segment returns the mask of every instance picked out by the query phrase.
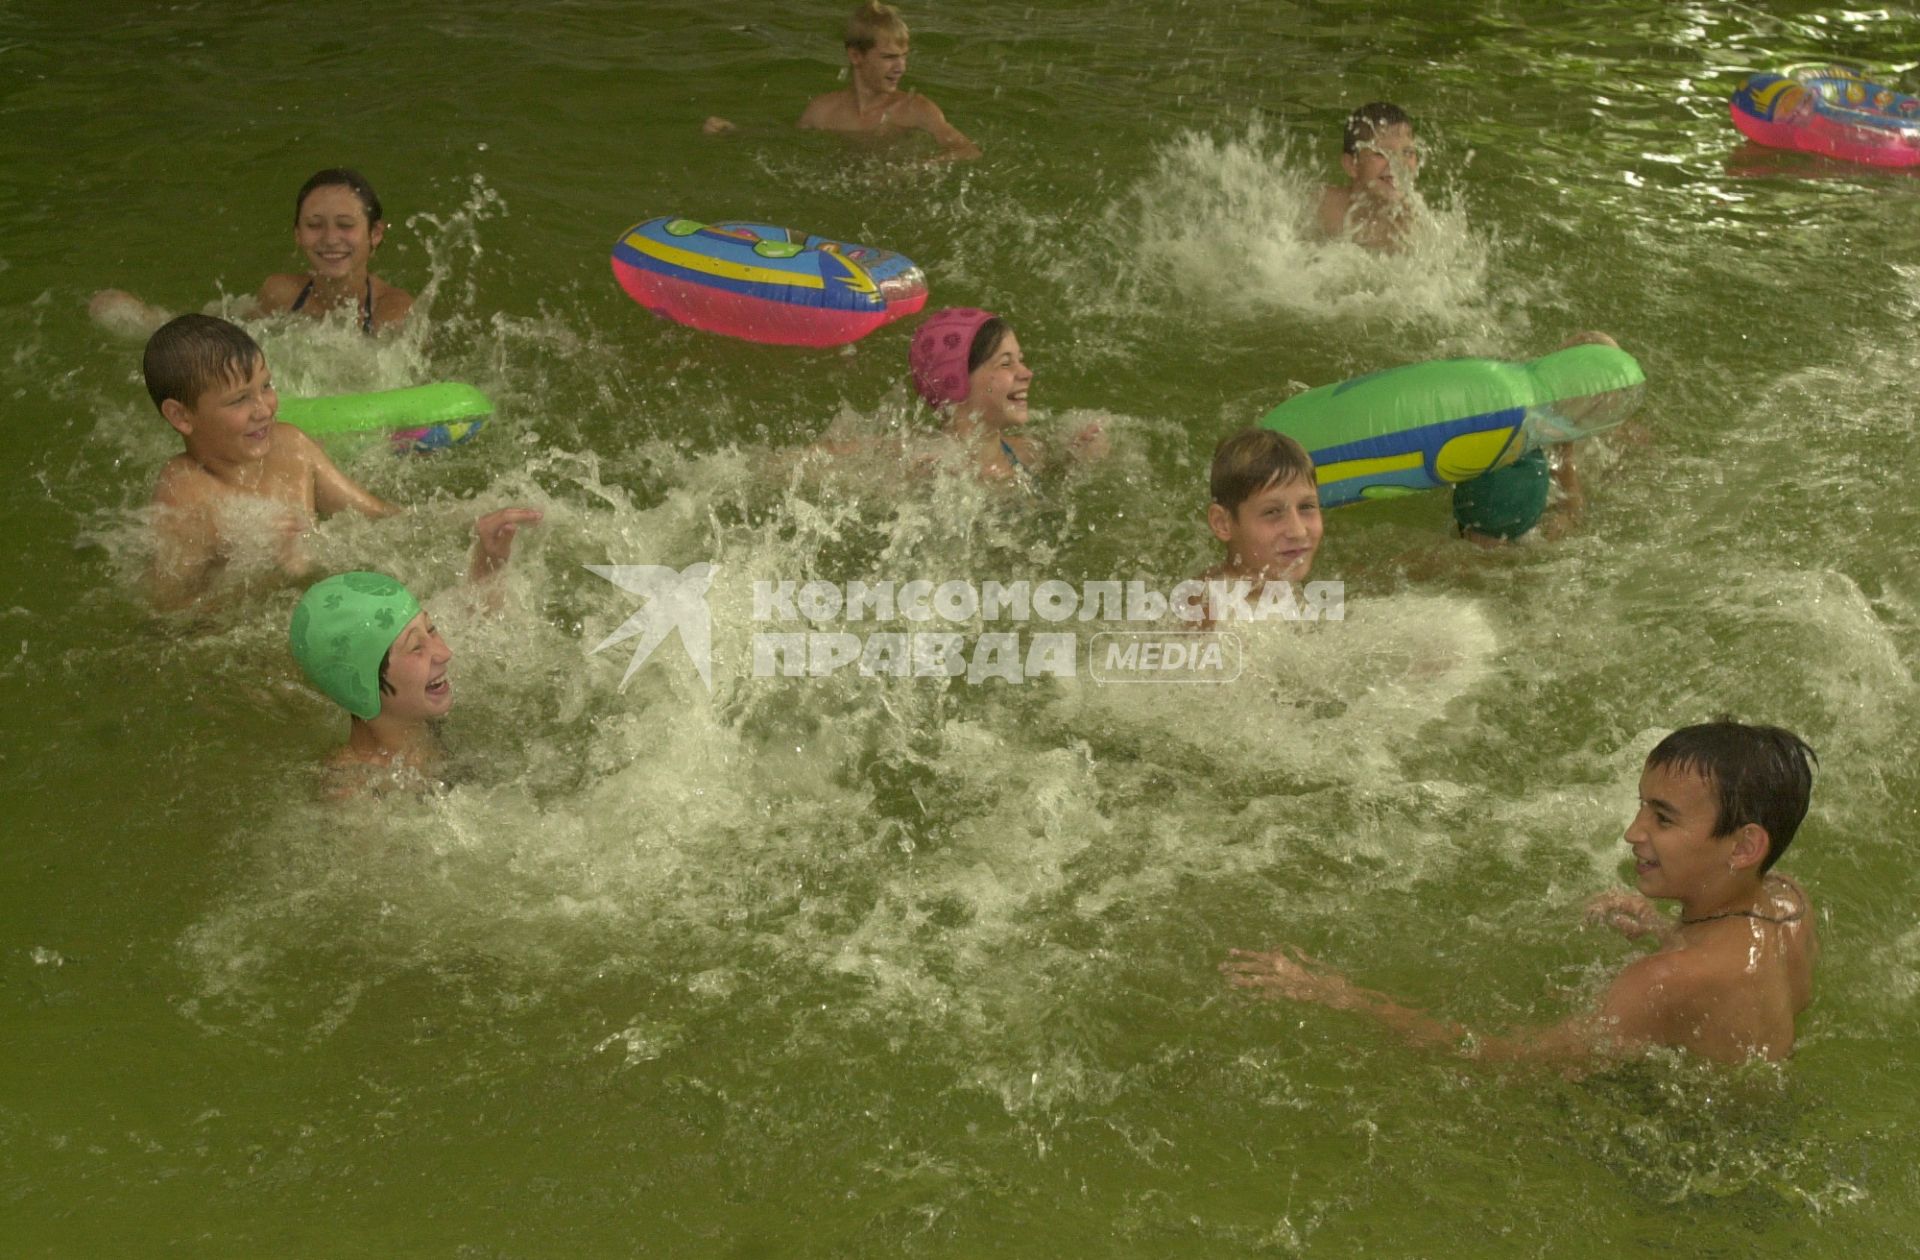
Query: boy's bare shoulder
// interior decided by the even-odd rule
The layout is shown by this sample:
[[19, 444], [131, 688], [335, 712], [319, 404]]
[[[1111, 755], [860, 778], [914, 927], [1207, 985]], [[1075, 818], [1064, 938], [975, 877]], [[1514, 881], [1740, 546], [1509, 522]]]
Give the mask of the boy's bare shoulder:
[[322, 450], [316, 440], [299, 428], [287, 422], [276, 420], [273, 425], [273, 444], [270, 456], [283, 454], [304, 460], [310, 461]]
[[890, 110], [903, 125], [918, 126], [945, 121], [944, 112], [931, 99], [916, 90], [895, 93], [895, 99], [890, 104]]
[[181, 453], [170, 458], [161, 468], [157, 476], [152, 502], [156, 506], [174, 508], [194, 507], [204, 503], [217, 488], [217, 483], [191, 455]]
[[813, 97], [804, 108], [797, 125], [802, 128], [832, 130], [848, 130], [857, 123], [851, 88], [843, 88]]

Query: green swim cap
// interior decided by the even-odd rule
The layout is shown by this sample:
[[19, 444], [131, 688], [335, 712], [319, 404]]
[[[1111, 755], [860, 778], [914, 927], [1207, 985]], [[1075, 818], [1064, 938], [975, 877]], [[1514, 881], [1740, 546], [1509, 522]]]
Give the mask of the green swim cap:
[[1460, 529], [1503, 540], [1516, 539], [1534, 527], [1542, 517], [1548, 500], [1550, 475], [1546, 452], [1537, 450], [1520, 457], [1514, 464], [1486, 472], [1453, 488], [1453, 515]]
[[329, 578], [310, 587], [297, 606], [290, 625], [290, 647], [310, 683], [355, 716], [368, 720], [378, 716], [381, 706], [378, 678], [382, 663], [395, 638], [422, 609], [411, 593], [394, 578], [374, 572], [353, 572]]

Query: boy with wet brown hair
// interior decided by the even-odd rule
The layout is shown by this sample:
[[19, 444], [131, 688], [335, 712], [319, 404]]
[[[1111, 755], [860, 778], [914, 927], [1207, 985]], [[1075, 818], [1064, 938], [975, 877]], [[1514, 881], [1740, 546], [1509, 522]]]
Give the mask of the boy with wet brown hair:
[[[242, 328], [213, 316], [185, 314], [168, 321], [149, 338], [141, 364], [148, 391], [162, 417], [183, 439], [184, 450], [161, 467], [153, 497], [155, 547], [149, 581], [152, 601], [161, 610], [180, 610], [204, 598], [230, 563], [303, 578], [311, 567], [300, 542], [315, 520], [345, 510], [380, 519], [404, 510], [373, 495], [340, 471], [319, 444], [301, 430], [277, 420], [278, 398], [263, 351]], [[472, 567], [477, 574], [503, 563], [515, 529], [540, 519], [536, 510], [512, 508], [481, 516]]]
[[1341, 162], [1348, 184], [1326, 186], [1316, 214], [1320, 228], [1327, 238], [1350, 240], [1365, 248], [1390, 251], [1400, 248], [1413, 221], [1411, 197], [1420, 161], [1411, 118], [1400, 107], [1389, 102], [1370, 102], [1352, 110], [1345, 124]]
[[[1770, 870], [1791, 842], [1808, 809], [1815, 753], [1802, 739], [1780, 728], [1722, 720], [1676, 730], [1650, 752], [1640, 778], [1638, 810], [1623, 836], [1633, 852], [1638, 894], [1606, 893], [1589, 904], [1589, 917], [1632, 936], [1659, 935], [1659, 948], [1622, 968], [1592, 1008], [1547, 1028], [1487, 1038], [1363, 988], [1294, 948], [1262, 953], [1236, 950], [1221, 968], [1231, 984], [1266, 996], [1311, 1002], [1368, 1015], [1417, 1044], [1450, 1047], [1486, 1059], [1573, 1063], [1669, 1046], [1720, 1062], [1785, 1059], [1794, 1047], [1796, 1017], [1812, 1000], [1812, 974], [1819, 948], [1808, 897], [1797, 883]], [[1677, 901], [1680, 914], [1669, 920], [1648, 899]]]

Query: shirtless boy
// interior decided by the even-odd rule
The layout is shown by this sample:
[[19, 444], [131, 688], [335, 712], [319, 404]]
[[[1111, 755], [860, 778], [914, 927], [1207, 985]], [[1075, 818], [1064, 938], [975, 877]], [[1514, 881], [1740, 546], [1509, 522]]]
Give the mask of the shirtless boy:
[[1390, 251], [1400, 248], [1413, 221], [1410, 197], [1420, 164], [1410, 118], [1399, 106], [1385, 102], [1372, 102], [1353, 109], [1345, 125], [1341, 163], [1350, 183], [1326, 187], [1316, 215], [1322, 233], [1329, 238], [1349, 240], [1365, 248]]
[[[164, 610], [182, 609], [201, 600], [236, 559], [244, 569], [249, 555], [258, 567], [299, 579], [309, 568], [300, 541], [315, 519], [348, 509], [376, 519], [402, 511], [363, 489], [338, 469], [319, 444], [298, 429], [276, 420], [278, 399], [262, 350], [244, 330], [219, 318], [189, 313], [170, 320], [149, 339], [142, 362], [147, 389], [161, 415], [182, 437], [185, 450], [162, 466], [153, 497], [156, 544], [150, 581], [153, 604]], [[528, 509], [506, 509], [480, 518], [477, 552], [498, 550], [498, 534], [539, 518]]]
[[[1486, 1038], [1365, 989], [1295, 949], [1260, 953], [1236, 950], [1222, 968], [1230, 984], [1272, 997], [1314, 1002], [1368, 1015], [1417, 1044], [1459, 1048], [1488, 1060], [1534, 1060], [1571, 1064], [1669, 1046], [1718, 1062], [1785, 1059], [1794, 1047], [1796, 1016], [1810, 1003], [1818, 947], [1809, 900], [1796, 882], [1768, 871], [1788, 847], [1808, 808], [1815, 754], [1801, 739], [1782, 729], [1722, 720], [1677, 730], [1659, 743], [1647, 758], [1639, 786], [1639, 808], [1623, 837], [1633, 852], [1638, 895], [1613, 892], [1591, 902], [1588, 915], [1631, 936], [1658, 935], [1659, 947], [1623, 968], [1591, 1009], [1547, 1028]], [[1656, 911], [1649, 899], [1678, 901], [1677, 920]]]
[[[920, 94], [901, 90], [899, 84], [906, 71], [909, 41], [908, 29], [896, 9], [877, 0], [868, 0], [849, 18], [844, 41], [850, 72], [850, 86], [815, 97], [804, 110], [797, 124], [800, 128], [891, 137], [909, 131], [927, 132], [941, 147], [941, 160], [963, 160], [982, 156], [978, 146], [946, 120], [938, 105]], [[710, 116], [702, 128], [710, 135], [735, 130], [733, 122]]]

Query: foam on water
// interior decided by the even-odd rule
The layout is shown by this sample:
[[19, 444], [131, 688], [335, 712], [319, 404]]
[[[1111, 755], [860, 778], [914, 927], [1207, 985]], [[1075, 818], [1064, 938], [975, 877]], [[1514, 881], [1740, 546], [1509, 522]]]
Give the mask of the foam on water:
[[1398, 324], [1438, 323], [1459, 336], [1486, 338], [1498, 310], [1516, 295], [1490, 292], [1491, 242], [1469, 228], [1463, 208], [1450, 198], [1436, 205], [1414, 189], [1415, 225], [1403, 250], [1389, 254], [1321, 239], [1315, 217], [1323, 186], [1322, 163], [1297, 155], [1293, 143], [1273, 136], [1257, 121], [1235, 135], [1182, 132], [1155, 150], [1153, 169], [1108, 211], [1108, 233], [1123, 246], [1124, 273], [1108, 258], [1103, 273], [1078, 296], [1090, 297], [1103, 288], [1128, 307], [1166, 303], [1246, 320], [1277, 311], [1310, 320], [1383, 320]]
[[[1445, 799], [1445, 787], [1391, 787], [1394, 743], [1484, 678], [1494, 640], [1471, 602], [1410, 596], [1369, 606], [1365, 616], [1296, 633], [1249, 635], [1249, 681], [1232, 694], [1209, 688], [965, 687], [958, 680], [754, 677], [753, 582], [764, 577], [1001, 574], [1016, 581], [1061, 557], [1028, 531], [1007, 495], [965, 476], [866, 489], [850, 498], [837, 470], [821, 486], [772, 484], [742, 457], [666, 458], [644, 505], [602, 479], [592, 456], [550, 452], [495, 480], [473, 503], [433, 502], [378, 546], [395, 557], [380, 566], [415, 585], [455, 650], [450, 786], [426, 798], [392, 797], [343, 807], [270, 803], [239, 842], [253, 874], [187, 936], [206, 994], [250, 1004], [284, 987], [315, 940], [357, 954], [353, 975], [403, 971], [482, 954], [539, 986], [564, 982], [583, 968], [662, 967], [709, 979], [739, 967], [743, 923], [753, 953], [815, 982], [858, 977], [875, 1000], [901, 1009], [945, 1010], [975, 1024], [1056, 967], [1077, 967], [1070, 952], [1032, 946], [1035, 927], [1059, 916], [1087, 924], [1166, 896], [1182, 877], [1241, 869], [1249, 853], [1225, 841], [1195, 839], [1194, 819], [1220, 807], [1203, 794], [1192, 801], [1130, 801], [1141, 774], [1199, 774], [1210, 764], [1262, 795], [1278, 787], [1268, 766], [1282, 762], [1289, 789], [1340, 793], [1360, 781], [1410, 794], [1408, 809]], [[623, 691], [624, 652], [585, 654], [631, 613], [635, 600], [583, 567], [590, 563], [713, 564], [713, 690], [710, 696], [671, 639]], [[508, 609], [499, 619], [475, 611], [454, 584], [459, 556], [443, 540], [459, 517], [506, 501], [541, 507], [546, 520], [524, 533], [508, 573]], [[325, 567], [344, 567], [400, 522], [348, 522], [317, 548]], [[291, 672], [262, 630], [248, 653], [280, 677]], [[295, 720], [338, 728], [341, 719], [316, 700]]]

